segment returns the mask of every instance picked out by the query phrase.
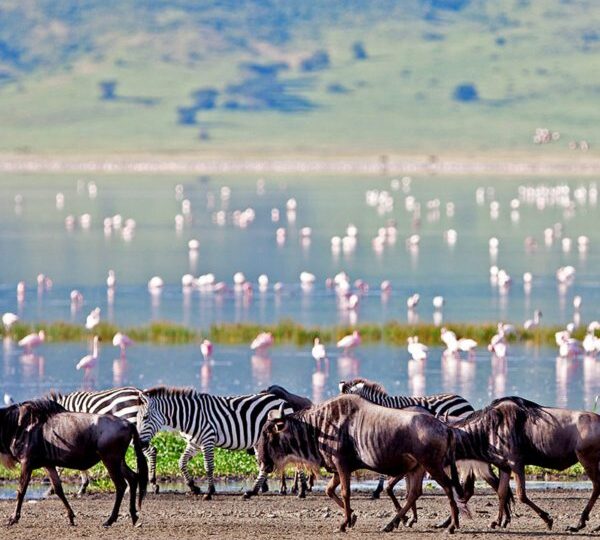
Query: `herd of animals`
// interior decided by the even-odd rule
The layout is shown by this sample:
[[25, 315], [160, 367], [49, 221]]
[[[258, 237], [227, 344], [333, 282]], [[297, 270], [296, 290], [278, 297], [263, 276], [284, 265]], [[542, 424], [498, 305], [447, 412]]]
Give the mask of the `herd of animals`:
[[[380, 474], [380, 484], [372, 496], [379, 497], [385, 478], [389, 477], [386, 490], [397, 512], [383, 530], [391, 531], [402, 523], [411, 526], [417, 522], [416, 500], [421, 496], [423, 479], [426, 473], [442, 487], [449, 502], [450, 516], [439, 525], [452, 533], [459, 525], [459, 512], [469, 514], [468, 506], [477, 478], [486, 481], [498, 495], [498, 514], [490, 525], [506, 527], [510, 522], [514, 498], [509, 482], [514, 474], [517, 499], [532, 508], [551, 530], [554, 520], [528, 497], [525, 486], [525, 465], [535, 465], [560, 470], [581, 462], [592, 484], [592, 493], [572, 531], [584, 529], [600, 491], [600, 416], [592, 412], [544, 407], [520, 397], [504, 397], [477, 411], [462, 397], [452, 393], [419, 397], [389, 396], [381, 385], [362, 378], [340, 383], [339, 396], [317, 405], [276, 385], [255, 394], [229, 397], [198, 393], [192, 389], [161, 386], [146, 390], [128, 387], [92, 392], [57, 393], [0, 409], [0, 460], [7, 466], [22, 465], [15, 509], [7, 524], [18, 523], [23, 500], [34, 468], [45, 468], [54, 492], [65, 505], [71, 525], [75, 517], [63, 490], [57, 466], [83, 470], [80, 493], [84, 493], [89, 480], [85, 471], [102, 460], [115, 486], [114, 507], [104, 526], [115, 523], [128, 485], [130, 518], [135, 526], [149, 482], [156, 493], [156, 450], [151, 443], [152, 437], [166, 426], [178, 431], [187, 442], [179, 464], [190, 491], [201, 493], [186, 465], [199, 450], [203, 453], [208, 485], [204, 500], [214, 496], [213, 461], [215, 448], [255, 450], [260, 472], [252, 489], [243, 494], [247, 499], [267, 489], [266, 476], [292, 462], [298, 465], [296, 481], [300, 480], [298, 495], [303, 498], [312, 485], [314, 472], [322, 468], [333, 474], [325, 491], [344, 511], [339, 531], [353, 527], [358, 519], [351, 506], [351, 473], [363, 468]], [[400, 479], [406, 478], [406, 500], [401, 505], [392, 490]], [[129, 444], [135, 448], [137, 473], [130, 469], [124, 459]], [[309, 486], [303, 470], [312, 470]]]

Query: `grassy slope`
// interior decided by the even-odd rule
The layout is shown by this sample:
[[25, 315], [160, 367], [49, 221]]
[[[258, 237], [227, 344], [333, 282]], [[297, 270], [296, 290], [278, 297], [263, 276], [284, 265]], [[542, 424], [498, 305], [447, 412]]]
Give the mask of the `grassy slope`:
[[[150, 34], [138, 33], [132, 37], [118, 34], [97, 61], [92, 55], [79, 60], [70, 68], [47, 74], [38, 69], [18, 82], [0, 87], [0, 116], [4, 127], [0, 132], [0, 151], [27, 150], [75, 154], [101, 152], [196, 152], [212, 155], [337, 152], [344, 154], [394, 152], [456, 153], [521, 151], [543, 156], [565, 151], [571, 138], [596, 140], [600, 111], [596, 105], [600, 84], [600, 71], [589, 69], [599, 45], [594, 42], [584, 47], [583, 32], [599, 27], [600, 10], [584, 3], [534, 2], [527, 5], [511, 0], [477, 3], [464, 13], [441, 12], [436, 23], [409, 14], [375, 24], [356, 18], [353, 27], [322, 29], [316, 40], [301, 35], [284, 46], [226, 48], [215, 52], [200, 43], [202, 57], [192, 62], [181, 60], [190, 41], [184, 39], [189, 27], [173, 32], [173, 44], [162, 33], [158, 42]], [[238, 63], [247, 59], [266, 63], [283, 57], [291, 61], [322, 46], [331, 56], [332, 68], [309, 75], [311, 85], [301, 94], [319, 106], [310, 113], [236, 112], [221, 109], [200, 114], [212, 139], [200, 142], [197, 127], [177, 126], [175, 107], [190, 104], [189, 93], [196, 88], [210, 85], [220, 89], [241, 79]], [[117, 78], [119, 95], [160, 98], [156, 106], [98, 101], [98, 80]], [[558, 144], [533, 148], [530, 136], [538, 125], [560, 130], [563, 136]], [[461, 82], [475, 82], [482, 99], [477, 103], [458, 103], [451, 98], [454, 87]], [[355, 40], [363, 41], [371, 58], [362, 62], [353, 60], [350, 47]], [[341, 83], [352, 91], [342, 95], [326, 92], [329, 83]], [[443, 41], [424, 39], [425, 33], [443, 35]], [[160, 56], [167, 46], [171, 52], [168, 62]], [[293, 69], [285, 77], [296, 78], [304, 75]], [[496, 45], [497, 36], [507, 39], [505, 46]]]

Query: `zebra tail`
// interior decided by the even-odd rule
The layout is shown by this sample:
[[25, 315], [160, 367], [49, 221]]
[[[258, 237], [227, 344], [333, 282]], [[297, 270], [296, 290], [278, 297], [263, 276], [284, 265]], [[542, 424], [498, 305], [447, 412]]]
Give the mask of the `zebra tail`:
[[140, 509], [142, 506], [142, 502], [146, 494], [149, 474], [147, 461], [142, 448], [142, 444], [136, 427], [134, 424], [130, 424], [132, 433], [134, 448], [136, 456], [139, 487], [138, 498], [138, 505]]
[[454, 434], [452, 428], [448, 428], [448, 448], [446, 456], [446, 460], [450, 467], [452, 483], [457, 505], [461, 514], [464, 514], [467, 518], [472, 519], [472, 514], [465, 500], [464, 491], [460, 483], [460, 478], [456, 464], [455, 453], [455, 449], [456, 443]]

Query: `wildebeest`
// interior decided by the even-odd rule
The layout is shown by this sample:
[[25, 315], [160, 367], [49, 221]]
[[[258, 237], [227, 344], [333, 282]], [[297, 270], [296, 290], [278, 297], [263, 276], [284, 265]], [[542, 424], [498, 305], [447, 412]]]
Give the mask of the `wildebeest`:
[[[138, 504], [140, 508], [146, 492], [148, 477], [147, 465], [137, 431], [134, 425], [113, 416], [68, 412], [60, 404], [48, 399], [38, 399], [0, 409], [0, 457], [9, 464], [21, 463], [21, 471], [15, 510], [7, 525], [13, 525], [19, 521], [23, 501], [33, 470], [41, 467], [45, 468], [56, 493], [66, 507], [70, 523], [74, 526], [74, 513], [66, 499], [56, 467], [64, 467], [82, 470], [88, 469], [100, 461], [105, 465], [116, 488], [115, 503], [112, 512], [104, 526], [109, 526], [117, 520], [121, 502], [128, 483], [130, 491], [130, 514], [134, 526], [138, 520], [136, 509], [136, 491], [139, 483]], [[125, 454], [132, 439], [138, 465], [138, 473], [133, 472], [125, 463]]]
[[[262, 393], [270, 393], [286, 401], [291, 406], [294, 411], [299, 411], [312, 407], [313, 403], [309, 398], [291, 393], [283, 387], [279, 385], [272, 385], [260, 392]], [[311, 471], [309, 477], [308, 484], [303, 470], [299, 467], [295, 470], [293, 486], [291, 490], [293, 494], [297, 494], [299, 498], [305, 498], [307, 491], [311, 491], [314, 485], [315, 473]], [[281, 471], [280, 494], [286, 494], [287, 490], [285, 471]], [[248, 493], [247, 498], [252, 495]]]
[[487, 407], [474, 413], [455, 424], [453, 429], [456, 440], [456, 459], [480, 459], [496, 465], [500, 471], [499, 510], [497, 519], [491, 523], [492, 528], [501, 523], [511, 471], [515, 474], [517, 498], [532, 508], [543, 520], [548, 528], [552, 528], [553, 518], [528, 498], [525, 489], [525, 465], [535, 465], [562, 471], [580, 461], [593, 484], [593, 491], [577, 525], [569, 528], [570, 531], [577, 531], [585, 527], [591, 510], [600, 494], [600, 416], [592, 412], [544, 407], [523, 398], [511, 396], [495, 400]]
[[[456, 394], [437, 394], [425, 396], [392, 396], [388, 394], [383, 386], [378, 383], [362, 378], [357, 378], [350, 381], [340, 381], [339, 386], [340, 392], [346, 394], [355, 394], [371, 402], [388, 408], [428, 412], [450, 424], [474, 412], [473, 408], [465, 398]], [[460, 460], [457, 465], [461, 478], [466, 502], [473, 496], [476, 476], [484, 480], [498, 493], [499, 479], [488, 463], [469, 460]], [[509, 487], [505, 509], [505, 519], [510, 520], [511, 506], [514, 501], [512, 491]], [[377, 488], [373, 493], [373, 498], [378, 498], [379, 494], [383, 489], [384, 477], [381, 477]], [[389, 480], [386, 491], [391, 497], [394, 485], [398, 482], [398, 478]], [[445, 528], [450, 522], [450, 517], [438, 525]], [[413, 510], [413, 522], [417, 522], [416, 506]]]
[[[281, 410], [271, 412], [269, 421], [265, 424], [257, 445], [258, 458], [262, 468], [267, 472], [283, 467], [287, 461], [306, 463], [309, 467], [323, 467], [334, 475], [327, 487], [327, 494], [345, 511], [345, 517], [338, 530], [343, 531], [354, 525], [356, 518], [350, 506], [350, 475], [355, 470], [366, 469], [392, 476], [399, 476], [417, 471], [421, 466], [442, 486], [450, 502], [452, 521], [448, 530], [452, 533], [458, 525], [458, 509], [453, 493], [453, 487], [462, 499], [462, 491], [454, 461], [454, 437], [451, 429], [431, 415], [414, 412], [392, 410], [375, 405], [353, 395], [341, 395], [313, 408], [287, 415]], [[412, 484], [405, 504], [384, 530], [388, 531], [396, 527], [420, 495], [421, 482]], [[450, 465], [452, 480], [444, 471], [445, 465]], [[335, 490], [341, 483], [341, 498], [336, 495]]]

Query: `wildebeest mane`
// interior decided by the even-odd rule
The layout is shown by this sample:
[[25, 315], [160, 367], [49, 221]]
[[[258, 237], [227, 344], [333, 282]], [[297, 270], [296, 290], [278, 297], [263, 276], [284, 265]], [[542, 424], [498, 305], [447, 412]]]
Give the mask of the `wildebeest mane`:
[[47, 398], [40, 398], [42, 399], [33, 400], [24, 402], [18, 405], [19, 416], [18, 417], [18, 425], [21, 426], [31, 427], [45, 422], [54, 415], [62, 412], [66, 412], [65, 408], [57, 402]]

